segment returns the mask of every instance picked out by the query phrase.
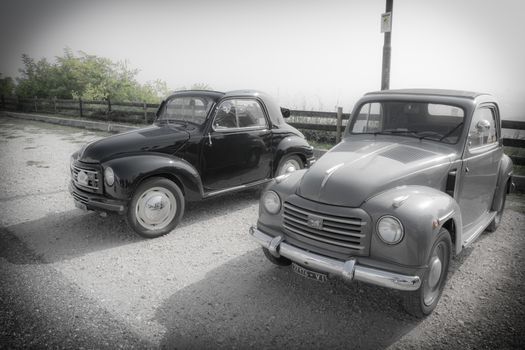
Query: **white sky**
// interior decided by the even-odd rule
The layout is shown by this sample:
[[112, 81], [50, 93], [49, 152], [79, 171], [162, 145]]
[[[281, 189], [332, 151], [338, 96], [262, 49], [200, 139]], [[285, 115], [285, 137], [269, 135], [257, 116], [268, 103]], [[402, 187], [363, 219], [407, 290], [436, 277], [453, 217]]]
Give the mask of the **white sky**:
[[[338, 104], [348, 113], [360, 95], [380, 88], [383, 36], [380, 32], [380, 14], [384, 12], [385, 0], [243, 0], [129, 1], [1, 0], [0, 12], [0, 74], [17, 77], [23, 52], [37, 59], [61, 55], [64, 47], [116, 60], [128, 60], [131, 66], [140, 69], [139, 80], [143, 82], [158, 79], [165, 80], [171, 89], [205, 82], [219, 91], [251, 88], [265, 91], [277, 97], [281, 104], [290, 108], [332, 111]], [[525, 23], [523, 19], [525, 0], [394, 0], [392, 47], [391, 88], [427, 87], [483, 91], [495, 94], [501, 102], [503, 119], [525, 119]]]

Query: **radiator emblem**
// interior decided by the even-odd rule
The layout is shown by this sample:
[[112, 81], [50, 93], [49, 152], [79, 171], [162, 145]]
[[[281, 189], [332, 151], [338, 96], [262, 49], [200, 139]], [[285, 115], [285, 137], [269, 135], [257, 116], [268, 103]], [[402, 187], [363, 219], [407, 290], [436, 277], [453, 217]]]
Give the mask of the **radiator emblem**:
[[323, 226], [323, 219], [319, 217], [311, 215], [309, 215], [308, 218], [307, 222], [307, 226], [316, 229], [321, 230]]

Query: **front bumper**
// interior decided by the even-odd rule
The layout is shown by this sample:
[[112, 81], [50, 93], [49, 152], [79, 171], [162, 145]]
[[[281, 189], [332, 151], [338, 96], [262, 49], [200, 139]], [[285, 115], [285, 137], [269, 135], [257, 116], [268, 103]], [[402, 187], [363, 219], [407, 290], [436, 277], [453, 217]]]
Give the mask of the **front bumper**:
[[268, 249], [270, 253], [276, 257], [282, 256], [308, 268], [340, 277], [346, 281], [356, 280], [389, 288], [405, 291], [413, 291], [419, 289], [421, 282], [419, 276], [411, 276], [403, 275], [382, 270], [358, 265], [355, 258], [346, 261], [342, 261], [315, 254], [293, 246], [282, 241], [282, 236], [272, 237], [252, 226], [250, 229], [250, 235], [264, 248]]
[[126, 202], [117, 200], [109, 199], [99, 194], [90, 193], [79, 189], [71, 182], [69, 184], [69, 191], [75, 201], [88, 210], [97, 210], [118, 212], [119, 214], [123, 214], [126, 209]]

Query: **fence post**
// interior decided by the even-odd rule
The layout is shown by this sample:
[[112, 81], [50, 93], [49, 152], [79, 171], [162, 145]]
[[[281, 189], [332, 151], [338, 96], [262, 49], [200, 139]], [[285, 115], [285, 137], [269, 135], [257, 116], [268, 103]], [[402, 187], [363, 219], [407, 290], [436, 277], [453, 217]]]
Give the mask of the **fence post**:
[[2, 110], [3, 110], [7, 109], [5, 107], [5, 99], [3, 93], [1, 96]]
[[82, 99], [83, 98], [79, 97], [79, 110], [80, 118], [84, 117], [83, 116], [83, 106]]
[[19, 95], [16, 95], [16, 105], [15, 110], [19, 111], [21, 108], [20, 102]]
[[111, 101], [109, 97], [107, 99], [107, 105], [108, 105], [107, 110], [108, 116], [111, 111]]
[[336, 135], [336, 143], [338, 143], [341, 141], [342, 131], [342, 111], [343, 111], [342, 107], [337, 107], [337, 116]]
[[53, 101], [53, 106], [54, 114], [57, 114], [57, 100], [56, 96], [54, 96]]
[[143, 104], [144, 116], [145, 124], [148, 124], [147, 113], [147, 105], [145, 101]]
[[38, 97], [34, 96], [34, 112], [37, 112], [37, 98]]

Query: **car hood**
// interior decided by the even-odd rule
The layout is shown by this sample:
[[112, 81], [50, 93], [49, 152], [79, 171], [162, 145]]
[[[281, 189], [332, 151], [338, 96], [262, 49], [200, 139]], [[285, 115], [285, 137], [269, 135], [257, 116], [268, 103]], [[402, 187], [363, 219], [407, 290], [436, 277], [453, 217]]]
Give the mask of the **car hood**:
[[173, 154], [189, 139], [190, 135], [183, 127], [178, 128], [173, 126], [158, 126], [154, 125], [149, 127], [111, 136], [88, 144], [80, 150], [78, 160], [88, 163], [94, 163], [103, 162], [110, 159], [118, 157], [124, 154], [150, 152]]
[[339, 206], [358, 207], [370, 197], [385, 190], [398, 186], [407, 185], [421, 185], [439, 188], [445, 183], [451, 161], [457, 156], [451, 149], [433, 145], [426, 141], [394, 141], [357, 140], [355, 141], [344, 141], [325, 154], [303, 175], [296, 194], [313, 201]]

